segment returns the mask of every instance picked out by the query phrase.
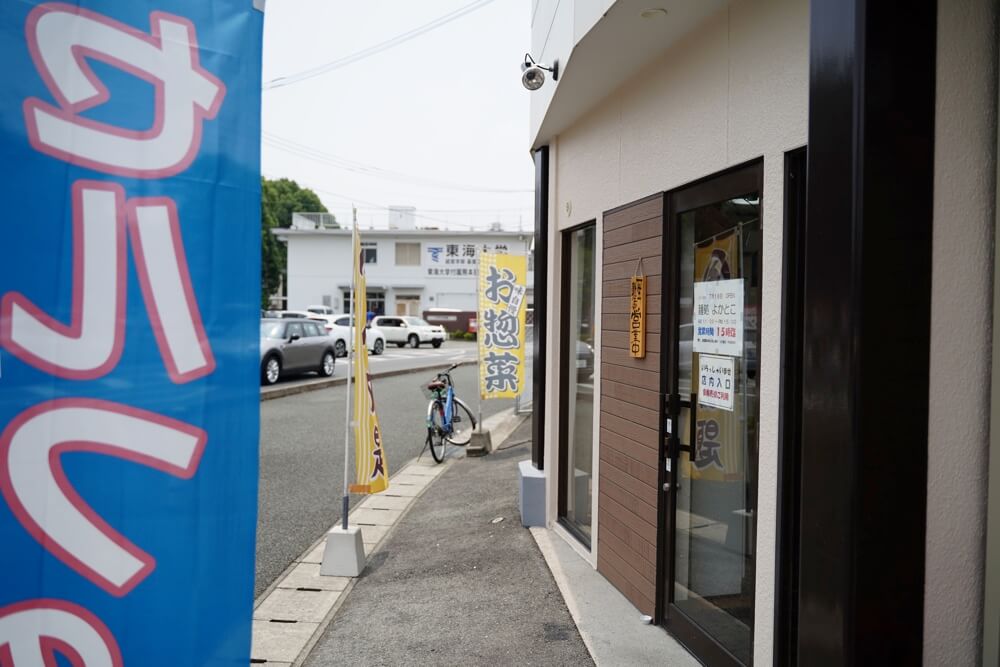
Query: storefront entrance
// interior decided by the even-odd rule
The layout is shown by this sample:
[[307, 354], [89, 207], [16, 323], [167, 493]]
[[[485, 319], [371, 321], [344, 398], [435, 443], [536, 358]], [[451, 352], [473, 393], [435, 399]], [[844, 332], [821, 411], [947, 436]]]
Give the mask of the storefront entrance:
[[664, 626], [708, 665], [750, 665], [752, 656], [754, 597], [759, 402], [758, 375], [759, 326], [761, 302], [761, 192], [762, 164], [757, 162], [667, 194], [664, 218], [664, 328], [663, 337], [665, 390], [664, 441], [663, 527], [666, 546], [660, 590]]

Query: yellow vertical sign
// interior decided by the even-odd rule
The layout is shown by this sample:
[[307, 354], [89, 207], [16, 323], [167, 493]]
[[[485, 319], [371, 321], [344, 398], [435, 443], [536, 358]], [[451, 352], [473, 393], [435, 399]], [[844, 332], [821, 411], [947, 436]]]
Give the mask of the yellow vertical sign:
[[646, 276], [632, 276], [631, 281], [629, 317], [629, 351], [632, 358], [644, 359], [645, 355], [646, 313]]
[[494, 398], [512, 398], [521, 394], [525, 380], [525, 349], [526, 287], [527, 262], [525, 256], [482, 252], [479, 259], [478, 330], [480, 395], [483, 399]]
[[349, 492], [367, 494], [379, 493], [389, 487], [388, 470], [379, 422], [376, 414], [366, 339], [367, 290], [359, 234], [355, 229], [354, 238], [354, 274], [355, 288], [352, 297], [353, 313], [354, 395], [354, 420], [356, 483], [349, 486]]

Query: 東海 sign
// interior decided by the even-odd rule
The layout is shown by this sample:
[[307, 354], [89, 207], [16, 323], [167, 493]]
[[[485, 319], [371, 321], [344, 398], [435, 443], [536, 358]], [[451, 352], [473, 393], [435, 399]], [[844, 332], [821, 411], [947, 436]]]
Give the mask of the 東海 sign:
[[509, 251], [506, 243], [493, 243], [491, 252], [489, 244], [478, 245], [474, 243], [447, 243], [442, 245], [424, 245], [428, 260], [426, 264], [426, 275], [430, 277], [460, 277], [475, 278], [478, 274], [478, 252], [484, 253], [493, 252], [497, 254], [505, 254]]
[[0, 661], [5, 665], [211, 665], [248, 663], [253, 592], [259, 398], [257, 389], [259, 280], [259, 234], [251, 224], [260, 217], [259, 124], [262, 15], [251, 0], [79, 0], [71, 4], [19, 0], [0, 3], [0, 82], [0, 165], [6, 254], [0, 264]]

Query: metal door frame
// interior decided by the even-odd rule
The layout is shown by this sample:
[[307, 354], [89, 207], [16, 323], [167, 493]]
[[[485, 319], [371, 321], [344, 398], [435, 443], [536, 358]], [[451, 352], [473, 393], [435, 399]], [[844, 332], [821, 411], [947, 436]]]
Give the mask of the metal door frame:
[[[667, 419], [675, 426], [678, 422], [681, 399], [678, 393], [678, 337], [676, 333], [679, 321], [680, 290], [679, 285], [679, 243], [680, 227], [677, 222], [678, 214], [752, 191], [759, 192], [762, 227], [763, 223], [763, 159], [757, 159], [712, 175], [666, 193], [663, 208], [663, 271], [661, 347], [664, 362], [661, 377], [660, 464], [658, 545], [659, 561], [657, 581], [657, 621], [707, 665], [741, 666], [741, 662], [713, 638], [672, 605], [674, 577], [676, 485], [680, 447], [675, 427], [667, 433]], [[665, 471], [668, 459], [671, 463], [671, 472]], [[757, 593], [753, 587], [751, 593], [755, 603]], [[670, 483], [669, 490], [663, 491], [666, 482]]]

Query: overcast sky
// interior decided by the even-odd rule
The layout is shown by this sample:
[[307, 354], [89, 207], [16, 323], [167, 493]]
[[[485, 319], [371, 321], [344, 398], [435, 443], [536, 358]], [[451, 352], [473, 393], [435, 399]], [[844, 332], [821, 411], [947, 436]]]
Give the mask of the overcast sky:
[[483, 227], [498, 219], [509, 229], [532, 228], [533, 168], [528, 150], [528, 92], [521, 86], [519, 65], [530, 44], [529, 0], [270, 0], [267, 4], [264, 36], [263, 79], [266, 84], [352, 55], [467, 7], [484, 5], [427, 33], [354, 63], [296, 83], [264, 90], [262, 170], [267, 178], [289, 177], [313, 189], [342, 223], [349, 221], [351, 202], [357, 203], [360, 226], [386, 227], [388, 217], [384, 206], [415, 205], [418, 226]]

